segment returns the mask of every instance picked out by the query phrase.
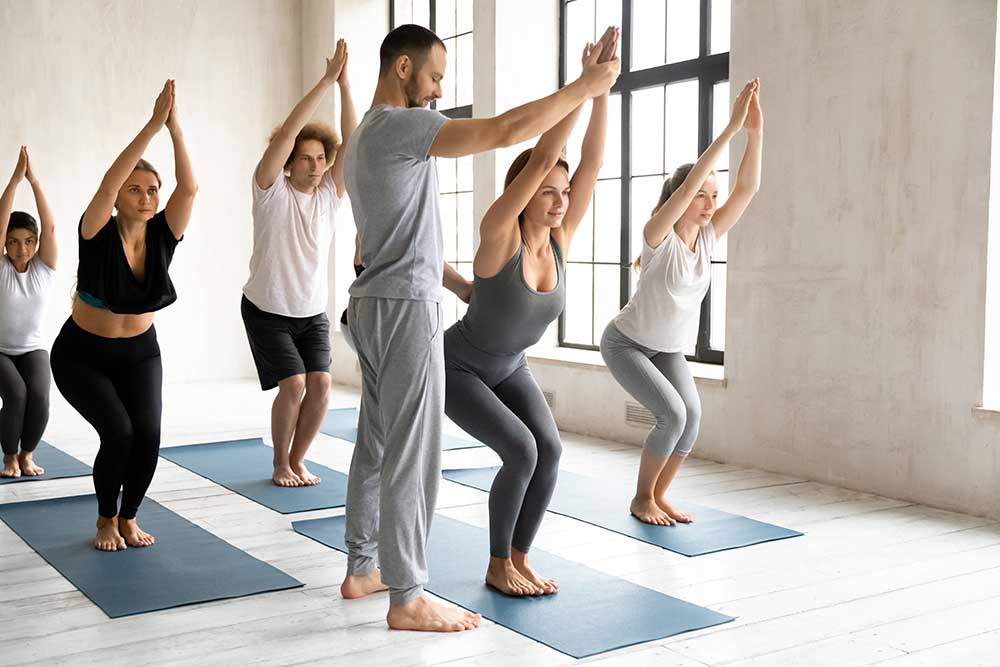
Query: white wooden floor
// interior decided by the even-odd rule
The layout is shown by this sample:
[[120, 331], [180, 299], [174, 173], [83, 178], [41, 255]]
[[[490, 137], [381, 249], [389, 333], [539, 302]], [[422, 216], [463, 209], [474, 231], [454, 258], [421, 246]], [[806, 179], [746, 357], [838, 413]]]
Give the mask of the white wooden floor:
[[[536, 547], [738, 618], [733, 623], [591, 658], [586, 664], [670, 667], [804, 665], [848, 667], [875, 664], [887, 667], [1000, 665], [1000, 523], [758, 471], [691, 458], [675, 485], [679, 496], [805, 532], [807, 536], [689, 559], [564, 517], [548, 515]], [[306, 583], [305, 588], [110, 620], [1, 523], [0, 533], [0, 665], [45, 664], [157, 665], [176, 664], [360, 664], [366, 667], [417, 665], [556, 665], [577, 662], [489, 621], [478, 631], [447, 636], [391, 632], [385, 627], [386, 596], [345, 603], [337, 591], [345, 569], [345, 556], [290, 531], [292, 517], [280, 515], [161, 459], [149, 496], [220, 537]], [[262, 394], [252, 382], [171, 386], [165, 391], [164, 446], [267, 434], [270, 394]], [[563, 469], [583, 474], [632, 480], [639, 455], [635, 448], [564, 433]], [[90, 464], [96, 452], [96, 436], [53, 390], [53, 416], [45, 439]], [[438, 506], [440, 513], [486, 526], [486, 494], [443, 481]], [[1, 486], [0, 503], [92, 492], [89, 477]], [[321, 434], [309, 457], [346, 473], [352, 448]], [[498, 460], [487, 450], [445, 452], [445, 467], [493, 465]], [[355, 391], [336, 387], [330, 407], [356, 405]], [[341, 509], [298, 514], [295, 519], [339, 514]]]

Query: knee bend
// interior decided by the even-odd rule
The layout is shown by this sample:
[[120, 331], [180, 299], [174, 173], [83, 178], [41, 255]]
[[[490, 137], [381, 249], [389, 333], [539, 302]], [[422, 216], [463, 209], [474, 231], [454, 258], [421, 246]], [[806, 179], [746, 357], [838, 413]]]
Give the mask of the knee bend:
[[656, 418], [656, 430], [673, 443], [680, 438], [686, 427], [688, 418], [688, 413], [686, 409], [678, 409], [673, 406], [668, 406], [662, 411], [657, 413]]
[[546, 437], [542, 438], [537, 438], [538, 466], [544, 466], [549, 469], [556, 469], [562, 454], [562, 447], [561, 440], [557, 437]]
[[280, 396], [289, 397], [299, 400], [302, 396], [306, 389], [306, 379], [304, 375], [294, 375], [280, 381], [278, 385]]
[[699, 402], [698, 404], [688, 405], [686, 411], [686, 428], [691, 429], [697, 429], [699, 428], [702, 415], [702, 408]]
[[99, 430], [102, 449], [118, 451], [130, 451], [135, 437], [135, 430], [131, 421], [127, 420], [122, 420], [103, 425]]
[[508, 445], [501, 456], [504, 466], [522, 475], [526, 478], [530, 478], [534, 471], [538, 461], [538, 456], [537, 447], [533, 437], [528, 436]]
[[0, 398], [4, 408], [9, 408], [15, 411], [22, 411], [24, 408], [28, 399], [29, 393], [26, 387], [23, 383], [18, 383], [8, 388], [0, 394]]
[[310, 373], [307, 377], [305, 384], [306, 394], [318, 399], [324, 399], [328, 398], [331, 389], [332, 381], [329, 373]]

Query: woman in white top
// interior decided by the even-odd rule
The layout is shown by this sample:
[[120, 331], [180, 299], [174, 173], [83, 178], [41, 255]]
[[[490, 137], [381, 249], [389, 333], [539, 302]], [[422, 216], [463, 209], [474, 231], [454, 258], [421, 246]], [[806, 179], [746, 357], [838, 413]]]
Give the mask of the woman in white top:
[[[41, 325], [56, 266], [57, 250], [52, 214], [40, 185], [33, 172], [26, 147], [22, 146], [14, 172], [0, 199], [0, 244], [4, 248], [0, 260], [0, 398], [3, 404], [0, 413], [0, 442], [3, 452], [3, 466], [0, 477], [38, 476], [45, 470], [33, 461], [33, 455], [48, 422], [50, 378], [48, 354], [42, 344]], [[24, 178], [31, 185], [41, 223], [41, 245], [38, 224], [28, 212], [12, 211], [16, 188]]]
[[[666, 499], [667, 491], [697, 437], [702, 406], [683, 352], [695, 345], [701, 303], [710, 286], [713, 245], [736, 224], [759, 188], [762, 150], [762, 116], [759, 103], [759, 80], [753, 79], [738, 94], [728, 126], [695, 163], [681, 166], [664, 184], [659, 202], [643, 231], [644, 244], [639, 263], [643, 270], [634, 296], [617, 317], [608, 325], [601, 339], [601, 353], [611, 373], [624, 389], [655, 415], [656, 423], [647, 436], [641, 457], [636, 493], [630, 504], [630, 512], [641, 521], [657, 525], [692, 522], [692, 517], [671, 505]], [[727, 144], [742, 129], [746, 130], [746, 147], [733, 189], [726, 203], [716, 211], [717, 184], [712, 169]]]

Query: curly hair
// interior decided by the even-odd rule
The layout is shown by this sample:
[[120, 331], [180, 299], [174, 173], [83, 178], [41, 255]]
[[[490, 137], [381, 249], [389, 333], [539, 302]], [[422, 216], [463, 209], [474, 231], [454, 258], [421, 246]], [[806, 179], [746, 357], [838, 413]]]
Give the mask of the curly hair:
[[[321, 122], [310, 122], [305, 125], [295, 138], [293, 147], [284, 165], [284, 170], [289, 168], [301, 142], [311, 140], [322, 142], [328, 164], [332, 162], [341, 142], [340, 136], [331, 126]], [[281, 130], [281, 126], [277, 126], [271, 133], [269, 140], [273, 140]]]

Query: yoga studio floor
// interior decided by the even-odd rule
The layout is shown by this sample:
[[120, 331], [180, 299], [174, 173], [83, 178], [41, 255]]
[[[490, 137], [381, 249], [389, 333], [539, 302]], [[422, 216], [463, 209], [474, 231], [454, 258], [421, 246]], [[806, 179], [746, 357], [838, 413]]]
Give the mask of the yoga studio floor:
[[[734, 622], [596, 656], [581, 662], [608, 665], [679, 667], [754, 665], [923, 666], [996, 664], [1000, 635], [1000, 523], [755, 470], [692, 458], [676, 483], [677, 497], [805, 532], [805, 536], [690, 558], [561, 516], [547, 516], [536, 548], [737, 618]], [[5, 526], [0, 526], [0, 665], [52, 664], [288, 664], [307, 663], [381, 665], [551, 665], [575, 663], [573, 659], [488, 621], [478, 631], [447, 636], [389, 632], [385, 625], [386, 595], [346, 603], [337, 590], [345, 571], [345, 556], [290, 530], [290, 521], [341, 514], [343, 509], [281, 515], [162, 459], [148, 496], [190, 521], [305, 583], [306, 587], [110, 619]], [[252, 382], [168, 387], [165, 393], [163, 446], [267, 436], [270, 394], [262, 394]], [[563, 468], [578, 474], [631, 481], [639, 458], [636, 448], [566, 433]], [[53, 415], [45, 440], [90, 464], [96, 452], [95, 434], [53, 391]], [[91, 493], [90, 477], [0, 485], [0, 503]], [[486, 494], [443, 481], [438, 503], [440, 514], [486, 527]], [[346, 473], [352, 446], [320, 434], [309, 458]], [[489, 450], [446, 451], [443, 465], [450, 468], [493, 465], [497, 460]], [[330, 407], [357, 405], [357, 392], [337, 386]]]

